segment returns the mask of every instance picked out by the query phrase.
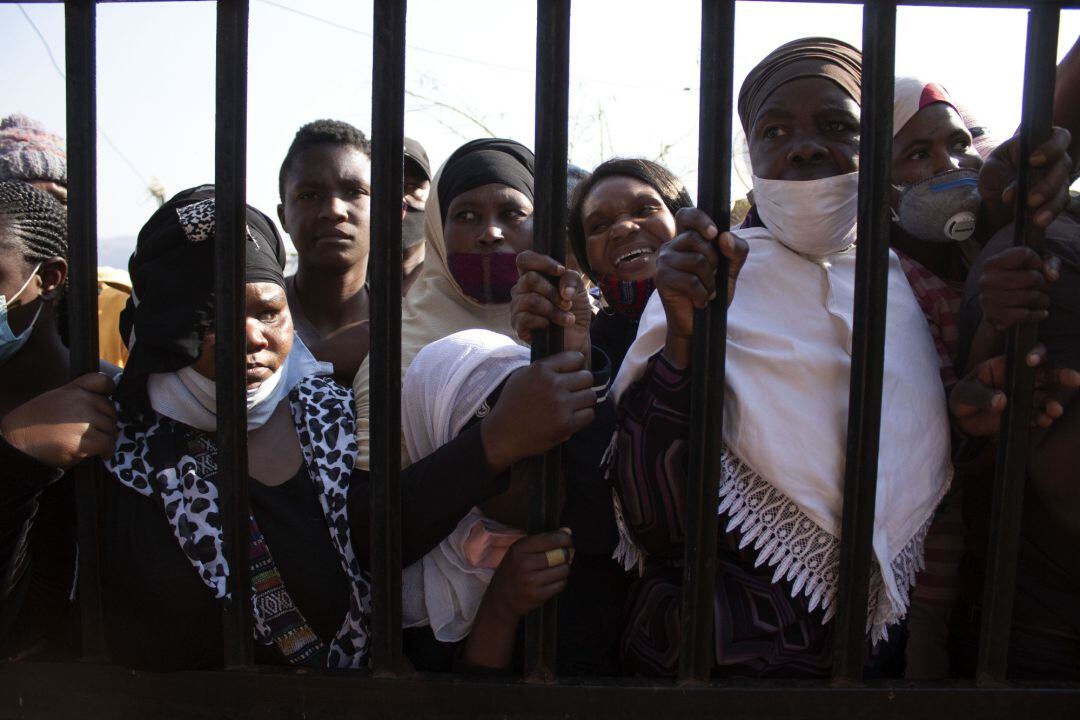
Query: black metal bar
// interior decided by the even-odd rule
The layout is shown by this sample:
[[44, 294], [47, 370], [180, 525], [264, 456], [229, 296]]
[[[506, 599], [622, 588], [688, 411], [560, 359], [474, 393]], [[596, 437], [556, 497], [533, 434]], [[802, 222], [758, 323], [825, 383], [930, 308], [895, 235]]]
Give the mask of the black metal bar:
[[[728, 265], [723, 258], [717, 273], [717, 294], [707, 308], [695, 312], [692, 353], [692, 392], [687, 490], [687, 519], [682, 604], [682, 629], [678, 680], [683, 684], [707, 682], [713, 661], [713, 616], [718, 524], [717, 510], [721, 459], [726, 346]], [[701, 86], [699, 106], [699, 172], [698, 205], [724, 231], [730, 227], [730, 184], [735, 17], [735, 0], [701, 0]]]
[[[69, 345], [71, 353], [70, 369], [72, 378], [99, 370], [99, 349], [97, 303], [96, 82], [96, 9], [93, 0], [67, 1], [65, 8], [65, 34], [67, 118], [69, 274], [68, 307]], [[82, 653], [86, 657], [102, 657], [105, 653], [102, 614], [98, 528], [98, 497], [101, 486], [101, 464], [95, 460], [80, 464], [75, 473], [77, 507], [76, 516], [78, 544], [78, 595], [80, 604]]]
[[215, 304], [218, 472], [223, 538], [229, 569], [228, 589], [231, 597], [224, 610], [224, 656], [226, 668], [245, 668], [253, 664], [250, 588], [248, 474], [245, 367], [246, 338], [245, 325], [246, 172], [248, 0], [221, 0], [217, 6], [215, 179], [216, 189]]
[[[537, 0], [535, 133], [536, 167], [536, 186], [534, 208], [534, 250], [565, 264], [566, 174], [568, 147], [568, 125], [570, 0]], [[559, 521], [559, 481], [561, 473], [561, 450], [557, 447], [530, 461], [528, 529], [530, 534], [555, 530]], [[530, 681], [553, 682], [555, 675], [557, 597], [552, 599], [528, 615], [525, 622], [525, 674]], [[554, 327], [549, 330], [534, 333], [531, 358], [535, 361], [563, 350], [563, 329]]]
[[[998, 440], [986, 573], [981, 612], [980, 644], [976, 672], [978, 685], [1005, 684], [1022, 517], [1035, 372], [1024, 360], [1038, 339], [1038, 323], [1026, 323], [1009, 329], [1006, 342], [1006, 391], [1008, 399]], [[1020, 147], [1021, 160], [1017, 179], [1014, 245], [1041, 250], [1044, 232], [1033, 224], [1034, 212], [1024, 200], [1028, 190], [1043, 173], [1042, 169], [1031, 168], [1028, 162], [1031, 152], [1051, 135], [1059, 19], [1058, 8], [1041, 6], [1030, 12], [1028, 22]]]
[[0, 717], [29, 720], [77, 717], [126, 719], [152, 717], [156, 720], [275, 719], [305, 717], [377, 720], [396, 718], [497, 718], [650, 720], [669, 717], [722, 718], [726, 720], [896, 720], [973, 717], [982, 720], [1013, 720], [1025, 718], [1073, 720], [1080, 697], [1080, 685], [1075, 683], [1043, 688], [1032, 686], [974, 690], [970, 683], [915, 687], [903, 682], [875, 683], [868, 687], [828, 688], [819, 683], [768, 680], [717, 682], [701, 688], [680, 688], [634, 679], [603, 683], [572, 681], [552, 687], [490, 678], [469, 680], [445, 675], [379, 679], [307, 673], [286, 668], [266, 668], [254, 673], [202, 672], [176, 673], [136, 672], [119, 666], [16, 662], [0, 667]]
[[375, 673], [394, 674], [403, 672], [401, 585], [400, 405], [401, 389], [401, 284], [402, 268], [401, 213], [403, 181], [403, 138], [405, 74], [406, 0], [376, 0], [374, 7], [374, 32], [372, 106], [371, 301], [371, 341], [370, 345], [372, 514], [371, 519], [372, 573], [374, 578], [372, 666]]
[[891, 173], [892, 117], [894, 82], [896, 3], [888, 0], [869, 0], [863, 7], [863, 60], [861, 94], [861, 127], [857, 245], [854, 296], [853, 341], [839, 566], [838, 612], [835, 619], [833, 679], [837, 682], [861, 682], [866, 643], [867, 612], [877, 476], [888, 279], [890, 221], [887, 202]]
[[[1043, 6], [1065, 8], [1080, 8], [1080, 0], [903, 0], [897, 3], [898, 6], [996, 8], [1008, 8], [1023, 9]], [[827, 4], [854, 4], [856, 0], [741, 0], [745, 2], [783, 2], [796, 3], [807, 2]], [[0, 4], [58, 4], [66, 0], [0, 0]], [[178, 0], [97, 0], [99, 4], [175, 2]], [[210, 0], [183, 0], [187, 2], [204, 2]]]

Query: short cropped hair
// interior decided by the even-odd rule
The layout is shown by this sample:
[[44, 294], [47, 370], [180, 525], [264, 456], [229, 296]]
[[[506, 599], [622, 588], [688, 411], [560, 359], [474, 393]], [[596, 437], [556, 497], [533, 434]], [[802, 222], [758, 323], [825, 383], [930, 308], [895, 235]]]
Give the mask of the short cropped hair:
[[350, 124], [342, 121], [329, 119], [320, 119], [303, 125], [296, 133], [283, 161], [279, 173], [279, 196], [284, 203], [285, 178], [296, 156], [310, 147], [327, 144], [353, 147], [371, 159], [371, 147], [369, 139], [363, 132]]

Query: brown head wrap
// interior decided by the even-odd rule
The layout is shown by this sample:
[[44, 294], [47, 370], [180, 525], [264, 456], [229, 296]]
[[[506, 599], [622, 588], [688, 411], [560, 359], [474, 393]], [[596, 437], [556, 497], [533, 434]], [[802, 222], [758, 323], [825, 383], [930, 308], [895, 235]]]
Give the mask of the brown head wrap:
[[748, 134], [760, 109], [769, 96], [781, 85], [795, 79], [806, 77], [823, 77], [836, 83], [858, 103], [860, 102], [861, 71], [861, 53], [851, 45], [831, 38], [813, 37], [792, 41], [777, 48], [765, 58], [748, 74], [741, 87], [738, 100], [738, 111], [744, 132]]

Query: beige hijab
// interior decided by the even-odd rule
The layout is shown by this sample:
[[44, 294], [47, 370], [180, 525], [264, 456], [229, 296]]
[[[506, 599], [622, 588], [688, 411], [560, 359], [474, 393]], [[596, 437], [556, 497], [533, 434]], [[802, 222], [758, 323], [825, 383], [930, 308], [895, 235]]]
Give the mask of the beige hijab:
[[[419, 351], [430, 343], [457, 332], [469, 329], [484, 329], [517, 339], [510, 323], [510, 304], [482, 304], [465, 295], [449, 270], [440, 212], [439, 185], [446, 163], [435, 175], [425, 210], [426, 257], [421, 275], [406, 297], [402, 310], [402, 330], [401, 369], [402, 377]], [[358, 452], [356, 466], [365, 470], [370, 470], [370, 403], [369, 356], [362, 364], [353, 382], [356, 407]], [[403, 468], [410, 462], [403, 440], [401, 450]]]

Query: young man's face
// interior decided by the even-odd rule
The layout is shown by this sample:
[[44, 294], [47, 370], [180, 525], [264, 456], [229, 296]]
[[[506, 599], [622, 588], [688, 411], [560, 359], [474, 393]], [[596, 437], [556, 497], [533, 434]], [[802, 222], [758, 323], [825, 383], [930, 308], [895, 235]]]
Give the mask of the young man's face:
[[299, 255], [301, 264], [314, 270], [342, 273], [367, 260], [370, 247], [370, 205], [371, 177], [370, 158], [358, 149], [347, 145], [321, 144], [307, 148], [295, 156], [285, 176], [283, 200], [277, 210], [283, 227], [290, 236]]

